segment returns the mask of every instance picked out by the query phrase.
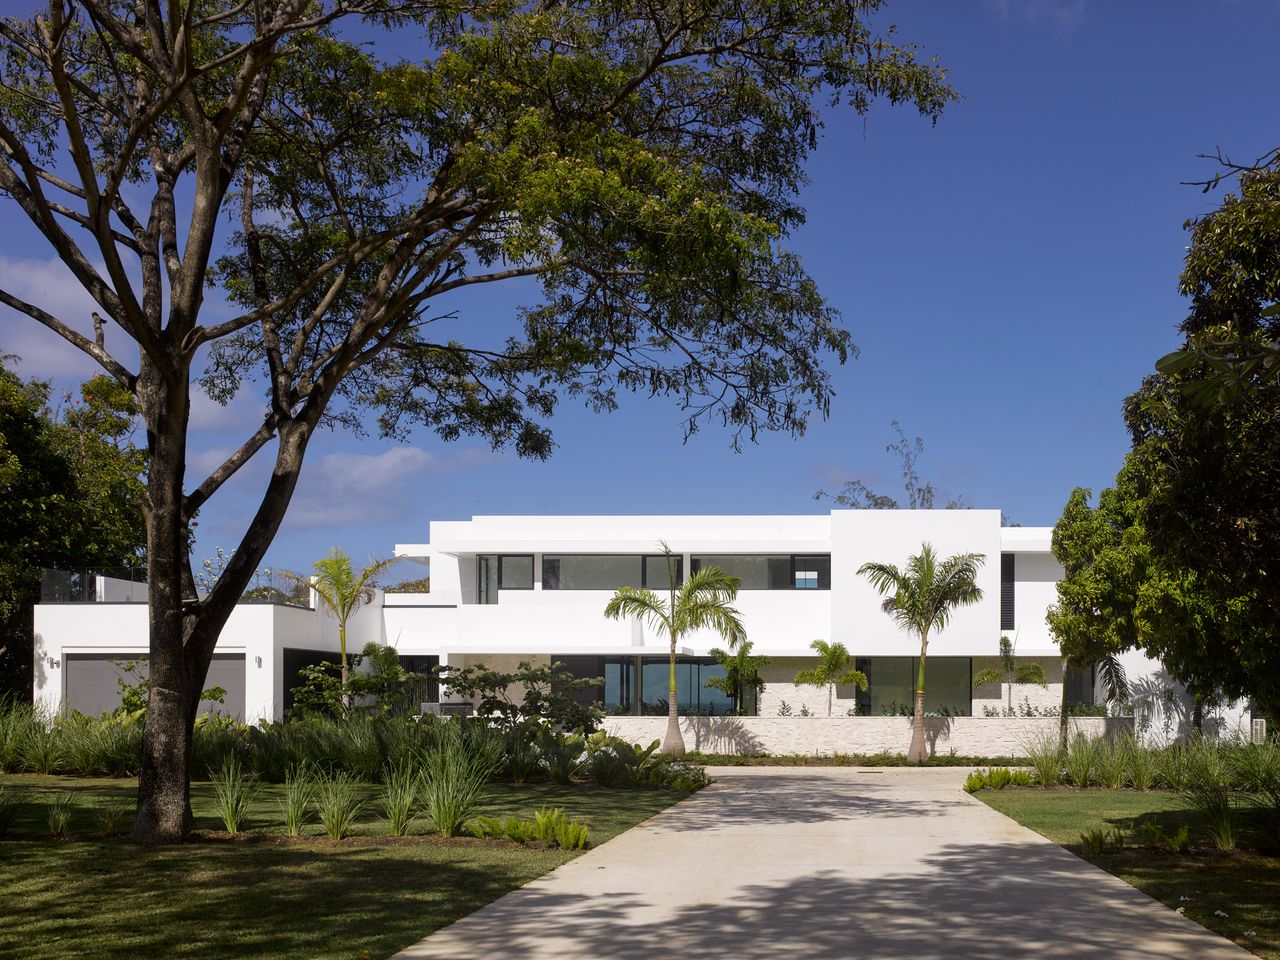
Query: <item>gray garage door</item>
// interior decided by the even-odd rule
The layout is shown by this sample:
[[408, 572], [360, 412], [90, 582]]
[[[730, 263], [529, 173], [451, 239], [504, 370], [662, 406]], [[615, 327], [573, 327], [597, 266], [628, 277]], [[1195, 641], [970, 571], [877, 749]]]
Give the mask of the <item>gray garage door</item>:
[[[94, 716], [116, 709], [121, 702], [119, 681], [134, 683], [147, 675], [146, 658], [93, 654], [67, 654], [64, 665], [66, 686], [65, 706], [67, 710]], [[202, 703], [200, 713], [215, 711], [243, 720], [245, 699], [245, 656], [238, 654], [214, 654], [204, 688], [221, 687], [227, 691], [223, 703]], [[141, 660], [141, 668], [131, 675], [123, 669], [125, 663]]]

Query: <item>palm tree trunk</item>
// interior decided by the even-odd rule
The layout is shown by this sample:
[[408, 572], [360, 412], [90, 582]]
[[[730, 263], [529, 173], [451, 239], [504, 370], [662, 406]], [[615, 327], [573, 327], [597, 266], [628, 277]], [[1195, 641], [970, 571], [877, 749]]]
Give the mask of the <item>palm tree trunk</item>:
[[345, 621], [340, 621], [339, 626], [340, 652], [340, 698], [344, 714], [349, 710], [350, 704], [347, 692], [348, 674], [348, 666], [346, 646], [346, 626]]
[[914, 700], [911, 743], [908, 753], [908, 762], [921, 763], [926, 757], [925, 734], [925, 691], [924, 687], [925, 671], [925, 661], [927, 650], [927, 635], [922, 640], [922, 644]]
[[686, 751], [679, 724], [677, 696], [676, 663], [676, 644], [674, 634], [671, 639], [669, 666], [669, 682], [668, 725], [661, 749], [661, 753], [673, 756], [683, 756]]

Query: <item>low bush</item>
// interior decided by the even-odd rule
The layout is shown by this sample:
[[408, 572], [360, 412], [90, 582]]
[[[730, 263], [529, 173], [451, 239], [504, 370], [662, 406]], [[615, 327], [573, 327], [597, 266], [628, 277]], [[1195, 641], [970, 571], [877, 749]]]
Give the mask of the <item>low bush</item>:
[[1023, 745], [1027, 763], [1031, 769], [1035, 782], [1046, 787], [1055, 786], [1061, 782], [1061, 774], [1063, 763], [1063, 754], [1057, 738], [1049, 735], [1043, 735], [1031, 739]]
[[285, 787], [281, 805], [286, 834], [291, 837], [298, 837], [311, 816], [317, 788], [313, 767], [305, 761], [289, 768], [285, 775]]
[[1095, 828], [1080, 834], [1080, 843], [1083, 850], [1087, 855], [1098, 856], [1104, 853], [1121, 851], [1124, 846], [1124, 833], [1118, 829], [1108, 829]]
[[561, 808], [542, 809], [536, 812], [532, 820], [525, 820], [514, 817], [503, 819], [487, 816], [479, 816], [467, 823], [465, 829], [475, 837], [483, 839], [493, 838], [510, 840], [517, 843], [541, 842], [549, 846], [569, 850], [583, 849], [589, 845], [589, 832], [587, 827], [579, 821], [569, 819]]
[[479, 805], [484, 787], [496, 765], [492, 758], [485, 753], [472, 752], [472, 744], [468, 744], [461, 724], [446, 726], [434, 750], [427, 754], [421, 769], [423, 803], [442, 837], [453, 837]]
[[410, 824], [416, 816], [420, 783], [420, 777], [406, 765], [390, 770], [386, 775], [381, 797], [382, 808], [389, 823], [389, 829], [392, 836], [401, 837], [406, 835]]
[[968, 775], [963, 788], [966, 792], [971, 794], [976, 793], [986, 788], [990, 785], [987, 775], [980, 771], [975, 770]]
[[1122, 789], [1129, 780], [1130, 753], [1133, 743], [1132, 736], [1120, 736], [1114, 738], [1097, 741], [1096, 758], [1096, 778], [1099, 785], [1108, 789]]
[[1170, 852], [1177, 854], [1182, 854], [1187, 852], [1190, 848], [1190, 830], [1189, 825], [1185, 823], [1181, 823], [1178, 829], [1175, 833], [1166, 835], [1164, 839], [1166, 845]]
[[1095, 781], [1098, 759], [1099, 748], [1096, 741], [1077, 733], [1069, 742], [1064, 760], [1064, 767], [1067, 779], [1073, 785], [1080, 788], [1087, 788]]

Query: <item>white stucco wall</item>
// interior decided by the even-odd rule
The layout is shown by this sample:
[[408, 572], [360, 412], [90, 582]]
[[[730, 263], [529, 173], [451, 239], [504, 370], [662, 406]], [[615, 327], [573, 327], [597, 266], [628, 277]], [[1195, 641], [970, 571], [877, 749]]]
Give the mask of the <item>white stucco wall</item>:
[[[892, 753], [905, 755], [911, 739], [911, 718], [881, 717], [760, 717], [681, 717], [681, 728], [687, 750], [723, 754], [815, 755]], [[1058, 737], [1058, 718], [964, 718], [930, 718], [926, 722], [929, 755], [1004, 757], [1025, 755], [1025, 745], [1041, 737]], [[665, 735], [667, 719], [663, 717], [607, 717], [602, 725], [610, 734], [644, 745]], [[1132, 729], [1131, 721], [1122, 719], [1070, 718], [1070, 732], [1092, 737]]]

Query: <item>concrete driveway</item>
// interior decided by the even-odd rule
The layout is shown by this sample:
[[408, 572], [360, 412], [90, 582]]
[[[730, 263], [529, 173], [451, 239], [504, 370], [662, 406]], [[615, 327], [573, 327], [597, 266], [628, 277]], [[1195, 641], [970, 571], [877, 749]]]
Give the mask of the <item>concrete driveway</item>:
[[532, 960], [740, 957], [797, 960], [828, 958], [907, 958], [918, 960], [1043, 958], [1242, 960], [1250, 954], [969, 797], [960, 790], [967, 769], [758, 768], [716, 769], [717, 784], [398, 954], [396, 959], [421, 958]]

